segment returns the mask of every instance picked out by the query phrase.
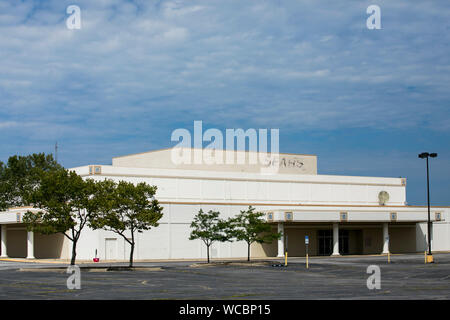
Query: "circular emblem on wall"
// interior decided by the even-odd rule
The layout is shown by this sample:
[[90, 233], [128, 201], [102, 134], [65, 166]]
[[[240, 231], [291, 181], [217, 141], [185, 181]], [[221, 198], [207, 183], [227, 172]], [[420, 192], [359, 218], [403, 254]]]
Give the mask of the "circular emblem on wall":
[[389, 193], [385, 191], [381, 191], [382, 192], [379, 192], [378, 196], [380, 206], [381, 205], [385, 205], [389, 199]]

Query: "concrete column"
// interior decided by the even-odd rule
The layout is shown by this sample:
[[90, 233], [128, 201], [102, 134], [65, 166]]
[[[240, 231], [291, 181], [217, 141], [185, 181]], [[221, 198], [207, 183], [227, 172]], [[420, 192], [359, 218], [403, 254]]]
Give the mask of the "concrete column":
[[340, 255], [339, 250], [339, 227], [338, 223], [333, 223], [333, 251], [332, 255], [335, 256], [336, 256]]
[[6, 225], [1, 225], [1, 258], [6, 258], [8, 257], [7, 252], [7, 234]]
[[27, 259], [35, 259], [34, 254], [34, 233], [30, 231], [31, 232], [27, 232]]
[[282, 236], [278, 241], [278, 252], [277, 257], [284, 257], [285, 252], [284, 251], [284, 224], [280, 222], [278, 224], [278, 232], [282, 234]]
[[383, 250], [382, 254], [386, 254], [389, 253], [389, 238], [388, 223], [383, 223]]

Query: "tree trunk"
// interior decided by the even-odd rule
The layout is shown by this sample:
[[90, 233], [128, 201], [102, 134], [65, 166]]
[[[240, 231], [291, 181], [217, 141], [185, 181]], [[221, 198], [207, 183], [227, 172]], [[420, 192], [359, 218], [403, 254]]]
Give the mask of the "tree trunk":
[[248, 243], [248, 257], [247, 261], [250, 261], [250, 243]]
[[74, 239], [72, 242], [73, 242], [72, 247], [72, 252], [71, 265], [75, 265], [76, 257], [76, 250], [77, 240]]
[[129, 267], [132, 268], [133, 266], [134, 247], [135, 245], [134, 230], [133, 225], [130, 230], [131, 234], [131, 241], [130, 246], [131, 244], [130, 256]]
[[210, 246], [208, 244], [207, 246], [207, 263], [210, 263], [210, 255], [209, 254], [210, 250]]
[[134, 240], [131, 244], [130, 257], [129, 263], [129, 267], [131, 268], [133, 267], [133, 263], [134, 247], [135, 245]]

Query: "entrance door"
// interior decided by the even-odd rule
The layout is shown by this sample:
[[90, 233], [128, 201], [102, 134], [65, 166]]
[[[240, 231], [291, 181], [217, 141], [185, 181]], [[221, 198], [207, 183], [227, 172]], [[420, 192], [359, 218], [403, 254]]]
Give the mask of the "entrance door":
[[349, 231], [347, 230], [339, 230], [339, 252], [342, 256], [343, 255], [349, 254]]
[[[327, 256], [332, 254], [333, 248], [333, 234], [332, 230], [318, 230], [318, 235], [319, 247], [318, 254]], [[339, 230], [339, 253], [344, 255], [349, 253], [349, 234], [348, 230]]]
[[117, 260], [117, 239], [113, 238], [105, 239], [105, 260]]
[[333, 242], [332, 234], [332, 230], [318, 230], [318, 239], [319, 243], [318, 248], [318, 254], [321, 255], [331, 255], [332, 251], [332, 240]]

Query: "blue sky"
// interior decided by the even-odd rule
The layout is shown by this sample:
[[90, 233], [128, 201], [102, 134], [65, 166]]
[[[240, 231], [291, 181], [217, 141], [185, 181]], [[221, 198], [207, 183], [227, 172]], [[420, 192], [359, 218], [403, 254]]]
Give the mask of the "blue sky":
[[[0, 160], [6, 161], [9, 155], [53, 151], [55, 140], [60, 145], [59, 159], [66, 168], [92, 163], [109, 164], [114, 156], [174, 146], [169, 137], [177, 127], [193, 130], [193, 120], [202, 120], [204, 128], [280, 128], [280, 152], [318, 154], [319, 173], [326, 174], [408, 177], [407, 198], [409, 204], [426, 204], [425, 161], [418, 159], [417, 154], [423, 151], [437, 152], [439, 156], [431, 162], [432, 205], [450, 205], [450, 49], [450, 1], [407, 1], [243, 0], [165, 1], [138, 0], [66, 1], [61, 0], [33, 1], [2, 0], [0, 5]], [[81, 8], [81, 30], [66, 29], [66, 7], [73, 4]], [[381, 7], [381, 30], [368, 30], [366, 8], [373, 3]]]

